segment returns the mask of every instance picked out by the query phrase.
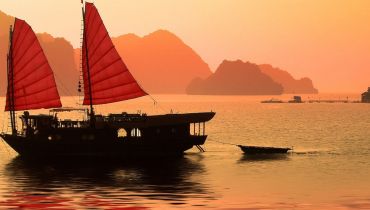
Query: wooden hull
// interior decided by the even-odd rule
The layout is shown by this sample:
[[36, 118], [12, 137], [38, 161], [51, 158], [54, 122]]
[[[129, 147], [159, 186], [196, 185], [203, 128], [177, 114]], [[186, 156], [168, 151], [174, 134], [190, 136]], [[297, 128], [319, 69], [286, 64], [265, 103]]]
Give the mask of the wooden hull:
[[242, 151], [246, 154], [272, 154], [287, 153], [292, 148], [284, 148], [272, 147], [268, 147], [250, 146], [246, 146], [238, 145]]
[[183, 152], [191, 148], [195, 145], [199, 145], [203, 144], [208, 136], [192, 136], [186, 139], [157, 140], [149, 141], [134, 139], [118, 139], [115, 141], [104, 139], [98, 139], [90, 141], [89, 140], [83, 141], [74, 138], [75, 142], [71, 141], [48, 141], [36, 139], [31, 139], [19, 136], [5, 135], [1, 135], [4, 139], [16, 152], [25, 157], [95, 157], [116, 158], [132, 156], [130, 157], [161, 156], [175, 156], [183, 154]]

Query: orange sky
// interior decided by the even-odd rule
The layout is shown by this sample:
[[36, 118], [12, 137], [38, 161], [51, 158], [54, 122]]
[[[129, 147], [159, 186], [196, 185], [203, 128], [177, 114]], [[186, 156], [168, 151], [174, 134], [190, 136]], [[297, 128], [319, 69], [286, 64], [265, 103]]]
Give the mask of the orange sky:
[[[213, 71], [223, 59], [242, 59], [257, 63], [269, 63], [289, 71], [296, 77], [307, 76], [313, 79], [315, 86], [322, 92], [360, 92], [370, 86], [370, 0], [258, 0], [148, 0], [94, 0], [111, 35], [116, 36], [127, 33], [135, 33], [139, 35], [145, 35], [158, 29], [166, 29], [175, 33], [197, 52], [210, 66]], [[48, 32], [55, 36], [62, 36], [70, 40], [76, 48], [79, 44], [81, 13], [80, 0], [0, 0], [0, 10], [6, 13], [26, 20], [38, 32]]]

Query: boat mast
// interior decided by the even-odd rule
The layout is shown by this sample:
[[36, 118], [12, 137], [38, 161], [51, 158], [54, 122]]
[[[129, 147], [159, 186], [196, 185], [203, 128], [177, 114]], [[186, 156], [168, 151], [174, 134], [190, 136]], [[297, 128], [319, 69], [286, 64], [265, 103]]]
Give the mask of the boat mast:
[[[95, 127], [95, 116], [92, 99], [92, 91], [91, 82], [89, 65], [88, 54], [86, 30], [85, 25], [86, 27], [85, 20], [85, 15], [84, 4], [82, 4], [82, 8], [83, 24], [83, 40], [84, 44], [82, 45], [86, 46], [81, 50], [85, 50], [86, 64], [86, 68], [88, 80], [89, 95], [90, 109], [90, 125], [91, 127]], [[82, 3], [84, 2], [82, 1], [81, 1]]]
[[8, 89], [8, 99], [11, 125], [12, 131], [12, 135], [16, 135], [17, 133], [16, 127], [15, 114], [14, 87], [14, 80], [13, 61], [12, 55], [13, 53], [12, 48], [13, 48], [12, 44], [13, 32], [12, 26], [10, 26], [9, 35], [9, 49], [7, 57], [7, 69]]

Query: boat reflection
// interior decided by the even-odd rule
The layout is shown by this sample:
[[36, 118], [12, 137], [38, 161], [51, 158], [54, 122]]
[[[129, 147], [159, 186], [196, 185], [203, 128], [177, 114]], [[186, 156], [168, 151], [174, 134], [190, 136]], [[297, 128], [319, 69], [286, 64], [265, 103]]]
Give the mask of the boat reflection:
[[38, 205], [49, 201], [61, 200], [61, 202], [51, 202], [66, 205], [72, 207], [105, 207], [141, 206], [150, 207], [153, 203], [166, 201], [167, 205], [188, 205], [198, 198], [204, 202], [214, 199], [211, 194], [203, 184], [199, 182], [205, 171], [204, 167], [202, 163], [187, 157], [174, 159], [163, 159], [148, 161], [105, 162], [99, 161], [76, 161], [71, 165], [71, 161], [65, 162], [61, 161], [55, 162], [48, 161], [38, 162], [24, 160], [20, 158], [16, 158], [6, 165], [4, 175], [8, 178], [10, 187], [6, 204], [0, 201], [0, 205], [4, 205], [9, 206], [9, 203], [18, 201], [35, 203], [34, 195], [43, 202], [36, 202]]
[[244, 154], [239, 160], [238, 162], [241, 163], [255, 161], [286, 161], [290, 160], [290, 154]]

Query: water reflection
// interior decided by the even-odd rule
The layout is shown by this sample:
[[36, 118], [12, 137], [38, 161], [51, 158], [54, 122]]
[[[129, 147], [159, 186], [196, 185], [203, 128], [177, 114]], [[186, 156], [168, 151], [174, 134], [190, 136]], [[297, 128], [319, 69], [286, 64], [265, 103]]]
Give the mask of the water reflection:
[[20, 158], [16, 158], [6, 165], [4, 173], [8, 180], [7, 196], [7, 200], [0, 202], [1, 206], [17, 205], [22, 203], [41, 205], [58, 205], [72, 207], [89, 206], [93, 208], [97, 206], [105, 207], [142, 206], [149, 207], [159, 201], [168, 205], [189, 205], [194, 203], [197, 199], [201, 202], [205, 202], [213, 198], [205, 185], [201, 183], [202, 176], [205, 172], [203, 164], [193, 158], [183, 157], [174, 159], [163, 159], [148, 161], [142, 161], [108, 162], [89, 160], [68, 162], [64, 161], [47, 161], [37, 162], [24, 160]]
[[254, 161], [286, 161], [290, 160], [290, 155], [292, 154], [250, 154], [252, 155], [247, 154], [243, 154], [243, 155], [239, 160], [238, 162], [241, 163], [249, 162]]

